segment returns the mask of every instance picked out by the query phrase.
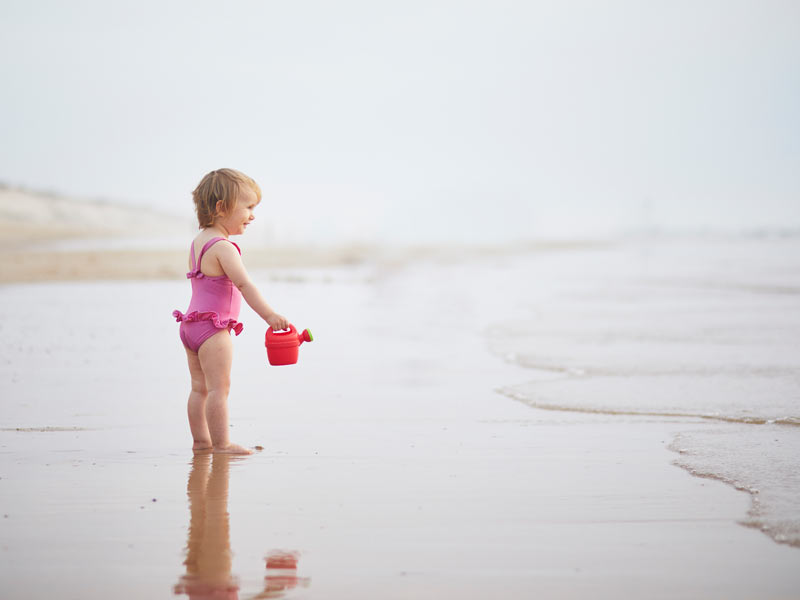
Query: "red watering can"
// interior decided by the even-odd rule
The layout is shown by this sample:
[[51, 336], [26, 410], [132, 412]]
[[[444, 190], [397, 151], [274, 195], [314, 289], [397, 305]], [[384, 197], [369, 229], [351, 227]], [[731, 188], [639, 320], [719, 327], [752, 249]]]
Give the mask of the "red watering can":
[[265, 338], [265, 344], [267, 351], [269, 363], [274, 366], [295, 364], [298, 359], [298, 352], [300, 344], [313, 341], [313, 337], [309, 329], [305, 329], [299, 334], [293, 324], [290, 324], [288, 330], [274, 331], [271, 327], [267, 330]]

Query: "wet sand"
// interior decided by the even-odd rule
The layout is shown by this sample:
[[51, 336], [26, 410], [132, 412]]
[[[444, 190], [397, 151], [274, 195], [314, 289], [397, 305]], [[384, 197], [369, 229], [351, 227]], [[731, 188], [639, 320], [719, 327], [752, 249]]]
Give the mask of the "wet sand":
[[0, 448], [0, 573], [6, 598], [153, 598], [226, 596], [244, 598], [483, 598], [495, 593], [507, 598], [799, 598], [798, 552], [740, 524], [750, 498], [720, 482], [694, 478], [672, 464], [676, 455], [668, 449], [676, 433], [704, 426], [699, 420], [572, 414], [532, 409], [496, 393], [528, 376], [490, 353], [483, 328], [503, 306], [496, 296], [464, 296], [462, 283], [473, 273], [469, 265], [432, 266], [421, 280], [414, 265], [255, 271], [267, 297], [299, 326], [312, 328], [316, 341], [301, 348], [296, 367], [268, 367], [263, 347], [263, 330], [250, 310], [243, 309], [244, 334], [237, 339], [231, 400], [232, 440], [265, 449], [248, 458], [192, 457], [185, 413], [187, 374], [171, 311], [189, 301], [186, 280], [35, 283], [0, 286], [2, 317]]

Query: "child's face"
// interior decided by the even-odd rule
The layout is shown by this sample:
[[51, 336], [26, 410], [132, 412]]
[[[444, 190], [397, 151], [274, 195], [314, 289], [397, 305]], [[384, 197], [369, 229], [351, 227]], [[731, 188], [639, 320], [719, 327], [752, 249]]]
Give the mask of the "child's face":
[[231, 235], [239, 235], [243, 234], [246, 228], [254, 219], [254, 209], [258, 205], [259, 201], [255, 191], [245, 186], [241, 186], [238, 196], [236, 204], [230, 212], [219, 217], [216, 221]]

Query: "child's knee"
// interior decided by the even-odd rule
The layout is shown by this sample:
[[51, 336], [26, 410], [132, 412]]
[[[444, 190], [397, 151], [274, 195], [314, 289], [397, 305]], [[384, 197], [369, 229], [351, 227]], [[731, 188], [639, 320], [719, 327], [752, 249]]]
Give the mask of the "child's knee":
[[231, 384], [230, 377], [219, 377], [215, 381], [209, 382], [207, 390], [208, 390], [208, 393], [212, 393], [216, 395], [220, 395], [227, 396], [229, 392]]
[[192, 378], [191, 383], [191, 391], [196, 394], [203, 395], [203, 396], [207, 395], [207, 390], [206, 383], [204, 379], [203, 380]]

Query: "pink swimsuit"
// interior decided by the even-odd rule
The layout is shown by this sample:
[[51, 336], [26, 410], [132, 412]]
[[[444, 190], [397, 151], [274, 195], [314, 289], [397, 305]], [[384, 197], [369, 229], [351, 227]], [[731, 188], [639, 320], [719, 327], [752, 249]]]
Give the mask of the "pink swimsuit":
[[177, 322], [181, 322], [180, 337], [185, 347], [196, 353], [206, 340], [221, 330], [233, 330], [238, 337], [244, 326], [236, 320], [239, 315], [241, 303], [241, 293], [227, 276], [208, 276], [201, 272], [200, 267], [205, 252], [215, 243], [221, 240], [227, 241], [234, 245], [241, 255], [240, 247], [223, 237], [215, 237], [207, 242], [202, 248], [199, 258], [195, 261], [194, 242], [191, 248], [191, 256], [192, 270], [186, 276], [191, 279], [192, 289], [192, 296], [186, 315], [177, 310], [172, 313]]

